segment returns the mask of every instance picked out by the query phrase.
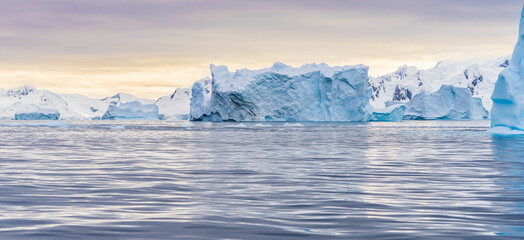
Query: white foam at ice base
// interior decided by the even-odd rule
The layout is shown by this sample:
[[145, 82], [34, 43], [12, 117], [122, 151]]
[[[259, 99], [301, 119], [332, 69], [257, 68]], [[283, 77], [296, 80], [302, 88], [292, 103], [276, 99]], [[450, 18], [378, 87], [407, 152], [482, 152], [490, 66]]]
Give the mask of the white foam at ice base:
[[182, 127], [193, 127], [196, 125], [190, 122], [186, 122], [188, 123], [184, 123], [178, 126]]
[[271, 125], [259, 124], [261, 123], [253, 125], [256, 127], [271, 127]]
[[244, 128], [248, 126], [242, 123], [239, 124], [237, 124], [226, 126], [229, 128]]
[[304, 127], [304, 125], [299, 123], [286, 123], [282, 126], [291, 127]]
[[62, 121], [46, 121], [48, 122], [36, 123], [17, 123], [7, 124], [3, 124], [4, 126], [21, 127], [68, 127], [70, 126], [68, 122]]
[[524, 135], [524, 131], [519, 130], [511, 129], [507, 127], [497, 126], [499, 127], [494, 127], [489, 130], [488, 132], [494, 135]]

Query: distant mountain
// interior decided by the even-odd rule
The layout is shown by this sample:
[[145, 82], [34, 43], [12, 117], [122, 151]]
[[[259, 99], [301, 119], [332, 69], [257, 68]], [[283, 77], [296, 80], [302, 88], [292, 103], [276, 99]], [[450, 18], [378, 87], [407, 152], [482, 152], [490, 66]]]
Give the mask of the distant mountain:
[[490, 110], [492, 106], [491, 96], [496, 81], [500, 72], [508, 66], [510, 62], [510, 56], [501, 58], [478, 60], [471, 60], [459, 62], [444, 61], [439, 63], [433, 68], [425, 70], [420, 70], [413, 66], [402, 66], [396, 72], [375, 78], [370, 78], [369, 84], [372, 90], [371, 103], [374, 107], [383, 108], [388, 101], [399, 102], [408, 102], [417, 94], [422, 92], [431, 93], [435, 92], [445, 85], [467, 88], [469, 89], [473, 97], [477, 97], [482, 99], [482, 103], [485, 109]]
[[31, 86], [27, 85], [18, 88], [5, 90], [0, 88], [0, 119], [8, 120], [15, 119], [17, 114], [27, 116], [39, 116], [43, 119], [48, 119], [50, 115], [58, 113], [60, 119], [82, 120], [85, 119], [100, 119], [106, 112], [110, 105], [118, 106], [124, 103], [134, 102], [138, 102], [143, 105], [154, 104], [155, 100], [141, 99], [129, 94], [120, 93], [108, 98], [100, 99], [94, 99], [83, 95], [75, 94], [70, 94], [60, 95], [44, 89], [37, 89]]

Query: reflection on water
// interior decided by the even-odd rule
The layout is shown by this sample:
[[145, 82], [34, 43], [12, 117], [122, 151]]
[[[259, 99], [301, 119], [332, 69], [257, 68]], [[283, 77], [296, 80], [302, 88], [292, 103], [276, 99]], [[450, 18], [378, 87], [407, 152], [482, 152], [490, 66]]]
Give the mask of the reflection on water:
[[497, 235], [521, 237], [524, 236], [524, 207], [524, 136], [493, 136], [493, 144], [494, 158], [498, 163], [498, 170], [501, 177], [495, 181], [499, 187], [504, 189], [504, 195], [494, 199], [492, 204], [499, 205], [504, 205], [509, 206], [508, 213], [500, 217], [506, 224], [501, 224], [494, 227], [498, 228]]
[[87, 122], [52, 125], [0, 122], [0, 239], [305, 239], [493, 239], [518, 239], [524, 237], [523, 182], [524, 138], [492, 136], [486, 133], [489, 122], [420, 122], [349, 124], [219, 123], [121, 122]]

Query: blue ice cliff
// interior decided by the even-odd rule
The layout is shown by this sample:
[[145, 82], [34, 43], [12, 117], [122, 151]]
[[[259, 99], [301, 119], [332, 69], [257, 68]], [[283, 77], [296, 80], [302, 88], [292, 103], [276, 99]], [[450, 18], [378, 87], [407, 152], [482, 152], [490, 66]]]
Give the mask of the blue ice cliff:
[[495, 86], [492, 98], [494, 104], [491, 113], [491, 123], [492, 131], [498, 132], [517, 131], [524, 131], [524, 60], [524, 8], [521, 16], [518, 41], [514, 50], [511, 62], [507, 68], [500, 74]]
[[406, 108], [404, 119], [407, 120], [433, 120], [437, 119], [448, 120], [480, 120], [488, 118], [489, 112], [483, 108], [482, 99], [472, 97], [471, 91], [467, 88], [463, 88], [447, 85], [443, 85], [439, 90], [433, 93], [427, 94], [424, 92], [418, 94], [413, 97], [412, 100], [405, 104]]
[[[191, 108], [190, 113], [192, 121], [326, 121], [369, 121], [373, 113], [373, 108], [369, 105], [368, 78], [368, 67], [362, 65], [337, 67], [331, 67], [326, 64], [309, 64], [296, 68], [277, 62], [270, 69], [252, 70], [243, 69], [232, 73], [224, 66], [211, 65], [212, 79], [205, 79], [195, 83], [192, 89]], [[382, 112], [382, 119], [390, 120], [387, 112]]]
[[26, 111], [15, 113], [15, 120], [58, 120], [60, 117], [60, 113], [55, 109], [51, 109], [41, 108], [35, 105], [31, 105], [23, 109]]

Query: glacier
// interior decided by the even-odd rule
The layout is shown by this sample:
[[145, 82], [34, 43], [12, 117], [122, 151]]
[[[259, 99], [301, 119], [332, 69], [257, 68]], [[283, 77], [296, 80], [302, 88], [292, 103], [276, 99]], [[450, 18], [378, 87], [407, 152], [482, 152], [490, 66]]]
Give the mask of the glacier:
[[158, 120], [160, 116], [159, 115], [159, 111], [157, 105], [153, 104], [144, 104], [138, 101], [129, 102], [117, 104], [113, 104], [109, 105], [108, 109], [104, 114], [101, 119], [104, 120]]
[[491, 126], [493, 132], [508, 133], [512, 133], [524, 131], [524, 46], [524, 7], [521, 15], [519, 31], [519, 37], [513, 53], [511, 62], [507, 68], [500, 74], [493, 90], [492, 99], [494, 104], [491, 113]]
[[[489, 114], [487, 110], [483, 107], [481, 99], [472, 97], [470, 89], [451, 86], [449, 85], [443, 85], [438, 91], [428, 94], [422, 92], [414, 96], [409, 102], [405, 103], [406, 109], [404, 115], [404, 120], [433, 120], [437, 119], [452, 120], [480, 120], [488, 118]], [[391, 102], [388, 104], [396, 104]]]
[[366, 121], [370, 120], [368, 85], [368, 67], [361, 65], [337, 67], [331, 67], [326, 64], [306, 64], [299, 68], [295, 68], [278, 62], [270, 68], [255, 70], [242, 69], [233, 73], [225, 66], [219, 66], [211, 65], [212, 80], [206, 84], [206, 80], [196, 82], [192, 87], [191, 110], [191, 120], [196, 121], [288, 121], [292, 122], [301, 121]]

